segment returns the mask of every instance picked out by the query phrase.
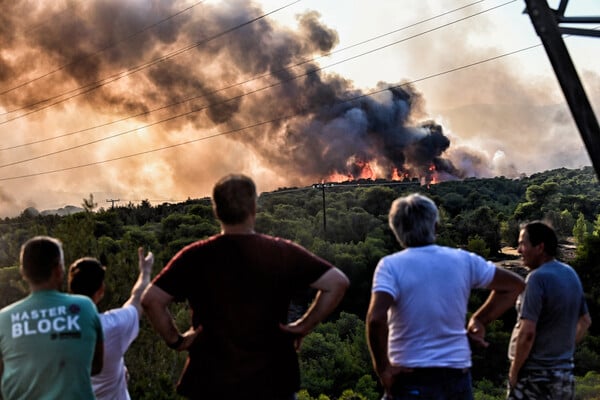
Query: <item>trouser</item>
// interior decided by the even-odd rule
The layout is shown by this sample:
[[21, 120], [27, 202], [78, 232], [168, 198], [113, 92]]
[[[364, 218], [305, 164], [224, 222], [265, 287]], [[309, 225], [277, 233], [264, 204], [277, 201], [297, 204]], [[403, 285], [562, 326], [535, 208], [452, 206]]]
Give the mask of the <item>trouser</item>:
[[573, 400], [575, 393], [575, 381], [572, 369], [545, 369], [543, 370], [526, 370], [521, 372], [515, 386], [508, 389], [507, 400]]
[[472, 400], [473, 398], [471, 383], [471, 376], [470, 369], [436, 368], [415, 368], [412, 372], [404, 373], [398, 375], [393, 385], [391, 396], [384, 396], [382, 400], [411, 400], [415, 399], [432, 400]]

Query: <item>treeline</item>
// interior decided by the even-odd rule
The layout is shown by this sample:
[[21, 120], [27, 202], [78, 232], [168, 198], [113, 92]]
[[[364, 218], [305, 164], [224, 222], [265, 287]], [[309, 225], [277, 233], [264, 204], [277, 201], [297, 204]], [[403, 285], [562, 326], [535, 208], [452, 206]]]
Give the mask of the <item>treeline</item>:
[[[516, 246], [520, 222], [536, 219], [547, 219], [556, 229], [562, 241], [576, 243], [576, 252], [565, 255], [581, 276], [594, 324], [576, 355], [577, 395], [579, 399], [594, 399], [600, 388], [600, 347], [600, 188], [592, 167], [578, 170], [558, 169], [518, 179], [498, 178], [444, 182], [429, 186], [407, 183], [377, 181], [359, 185], [328, 185], [311, 188], [286, 188], [262, 194], [259, 199], [257, 231], [294, 240], [341, 268], [351, 280], [352, 284], [336, 315], [305, 338], [300, 354], [303, 390], [298, 397], [302, 400], [380, 399], [381, 393], [371, 366], [364, 334], [364, 318], [369, 300], [372, 275], [378, 260], [385, 255], [400, 249], [387, 224], [387, 214], [392, 200], [401, 195], [417, 192], [430, 196], [440, 207], [442, 219], [437, 243], [465, 248], [497, 261], [510, 257], [501, 252], [504, 246]], [[155, 253], [155, 274], [184, 245], [217, 233], [220, 228], [213, 216], [209, 199], [189, 200], [181, 203], [152, 206], [148, 201], [107, 209], [97, 209], [91, 196], [83, 201], [84, 212], [66, 216], [42, 216], [27, 210], [17, 217], [0, 220], [0, 308], [26, 295], [27, 290], [17, 271], [20, 244], [35, 235], [50, 235], [63, 240], [67, 266], [80, 256], [97, 256], [107, 267], [107, 293], [99, 307], [101, 311], [121, 305], [128, 298], [137, 274], [137, 246], [143, 246]], [[175, 399], [174, 386], [185, 357], [167, 348], [143, 319], [140, 335], [126, 355], [130, 376], [130, 391], [133, 399]], [[504, 386], [508, 368], [506, 353], [510, 332], [515, 321], [515, 314], [512, 310], [490, 326], [488, 332], [490, 348], [473, 351], [473, 373], [477, 399], [504, 399]], [[178, 304], [171, 309], [182, 330], [189, 324], [189, 312], [185, 304]], [[299, 314], [309, 302], [310, 292], [299, 296], [291, 312]], [[484, 290], [472, 294], [469, 309], [474, 310], [487, 296]]]

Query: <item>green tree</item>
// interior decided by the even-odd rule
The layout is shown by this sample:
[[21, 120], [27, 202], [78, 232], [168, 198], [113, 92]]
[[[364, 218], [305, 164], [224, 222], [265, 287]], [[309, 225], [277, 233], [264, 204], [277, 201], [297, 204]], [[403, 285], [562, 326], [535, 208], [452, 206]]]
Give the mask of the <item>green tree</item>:
[[362, 208], [372, 215], [377, 216], [384, 215], [382, 216], [387, 216], [392, 202], [397, 196], [396, 192], [392, 189], [388, 187], [375, 186], [367, 189], [359, 194], [359, 203]]
[[486, 379], [482, 379], [482, 380], [475, 382], [473, 389], [473, 396], [474, 400], [504, 400], [506, 397], [506, 389], [495, 385], [490, 381]]
[[598, 236], [600, 236], [600, 214], [598, 214], [594, 222], [593, 229], [593, 235]]
[[97, 241], [94, 235], [95, 221], [92, 213], [82, 212], [63, 217], [53, 234], [62, 241], [63, 245], [65, 264], [68, 265], [75, 260], [81, 257], [88, 256], [93, 256], [97, 254]]
[[466, 201], [463, 195], [452, 192], [443, 197], [442, 203], [442, 207], [449, 213], [452, 218], [457, 215], [466, 207]]
[[[299, 354], [299, 358], [302, 374], [302, 385], [311, 395], [324, 394], [333, 398], [340, 397], [345, 390], [358, 391], [357, 383], [366, 375], [372, 375], [372, 369], [364, 332], [364, 322], [355, 315], [343, 312], [336, 321], [321, 324], [311, 333], [305, 337]], [[367, 386], [369, 382], [366, 378], [361, 381], [362, 388], [367, 389], [367, 393], [359, 393], [364, 396], [371, 393], [375, 388]]]
[[92, 193], [90, 193], [88, 199], [84, 198], [83, 201], [82, 206], [86, 212], [91, 212], [98, 206], [98, 202], [94, 202], [94, 197]]
[[487, 206], [481, 206], [474, 210], [466, 213], [461, 217], [455, 219], [455, 227], [460, 238], [461, 244], [467, 244], [470, 237], [477, 235], [484, 240], [486, 246], [489, 250], [491, 254], [497, 254], [500, 250], [500, 223], [496, 212]]
[[578, 219], [577, 219], [573, 228], [573, 235], [577, 243], [583, 243], [584, 240], [588, 233], [588, 226], [587, 222], [583, 213], [579, 213]]
[[338, 400], [368, 400], [366, 397], [361, 394], [355, 392], [351, 389], [348, 389], [343, 392], [342, 393]]
[[555, 226], [559, 235], [564, 237], [572, 235], [573, 228], [575, 223], [575, 219], [573, 218], [572, 214], [569, 210], [565, 209], [560, 213], [559, 220]]
[[600, 400], [600, 374], [596, 371], [589, 371], [582, 377], [576, 377], [576, 383], [575, 387], [576, 389], [575, 400]]
[[467, 246], [467, 250], [480, 255], [485, 258], [489, 257], [490, 249], [486, 246], [486, 242], [478, 235], [474, 235], [469, 238]]

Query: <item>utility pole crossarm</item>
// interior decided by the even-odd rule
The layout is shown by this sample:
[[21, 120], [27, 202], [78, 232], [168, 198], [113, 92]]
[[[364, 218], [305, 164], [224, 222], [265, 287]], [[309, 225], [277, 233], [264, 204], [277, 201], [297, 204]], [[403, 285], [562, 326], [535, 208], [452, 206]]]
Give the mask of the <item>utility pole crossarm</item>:
[[548, 5], [546, 0], [525, 0], [527, 11], [537, 33], [540, 37], [561, 87], [595, 170], [597, 177], [600, 178], [600, 127], [562, 37], [558, 22], [559, 17], [564, 17], [564, 13], [568, 0], [561, 1], [558, 11], [552, 10]]
[[120, 201], [120, 199], [107, 199], [106, 201], [107, 203], [111, 203], [111, 208], [114, 208], [114, 205], [115, 203]]

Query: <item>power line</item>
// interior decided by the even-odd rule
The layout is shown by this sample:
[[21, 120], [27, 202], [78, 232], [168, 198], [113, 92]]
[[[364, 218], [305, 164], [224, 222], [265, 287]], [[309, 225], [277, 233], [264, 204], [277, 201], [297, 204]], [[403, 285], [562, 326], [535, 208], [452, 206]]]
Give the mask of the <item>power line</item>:
[[[20, 164], [73, 150], [111, 139], [140, 130], [196, 113], [205, 109], [240, 99], [249, 95], [273, 88], [319, 71], [374, 52], [411, 39], [447, 26], [481, 14], [511, 3], [517, 0], [511, 0], [501, 5], [494, 7], [440, 26], [412, 36], [368, 51], [323, 67], [320, 67], [275, 83], [233, 97], [219, 102], [209, 104], [193, 110], [166, 118], [146, 125], [121, 132], [99, 139], [44, 154], [0, 165], [0, 168], [3, 168]], [[382, 89], [374, 93], [379, 93], [389, 89]], [[352, 99], [355, 100], [364, 96], [359, 96]], [[349, 100], [341, 101], [343, 104]], [[437, 76], [437, 74], [430, 76], [432, 77]], [[298, 113], [292, 116], [301, 115]], [[439, 74], [444, 74], [448, 72], [443, 72]], [[415, 82], [421, 81], [417, 79]], [[467, 67], [472, 65], [470, 63]], [[454, 70], [448, 71], [453, 72]]]
[[253, 77], [249, 79], [218, 89], [212, 91], [188, 98], [153, 109], [98, 125], [66, 133], [52, 137], [2, 148], [0, 148], [0, 151], [4, 151], [44, 142], [92, 130], [146, 115], [201, 98], [243, 85], [264, 78], [278, 74], [278, 73], [287, 71], [300, 66], [353, 48], [401, 31], [447, 15], [485, 1], [487, 0], [479, 0], [472, 3], [442, 13], [402, 27], [347, 46], [310, 59], [305, 59], [295, 64], [288, 64], [287, 66], [271, 72]]
[[[193, 44], [184, 47], [150, 61], [127, 69], [118, 73], [87, 84], [55, 96], [53, 96], [19, 108], [7, 111], [2, 115], [6, 115], [18, 111], [33, 107], [52, 100], [57, 100], [54, 102], [0, 122], [0, 125], [16, 120], [75, 98], [93, 91], [101, 87], [148, 68], [168, 60], [202, 45], [249, 25], [253, 23], [301, 1], [297, 0], [272, 11], [227, 29]], [[76, 94], [60, 99], [62, 97], [72, 93]]]
[[[138, 31], [107, 45], [104, 47], [90, 54], [85, 55], [81, 57], [72, 59], [72, 60], [54, 69], [20, 84], [0, 92], [0, 96], [6, 94], [44, 78], [62, 70], [69, 66], [97, 55], [109, 49], [117, 46], [124, 42], [128, 41], [138, 35], [176, 17], [181, 14], [190, 10], [200, 4], [204, 2], [204, 0], [202, 0], [176, 13], [145, 27]], [[26, 106], [19, 109], [11, 110], [0, 115], [3, 115], [29, 107]], [[61, 12], [67, 11], [65, 9]]]
[[[289, 119], [299, 115], [306, 110], [302, 110], [301, 112], [260, 122], [250, 125], [221, 132], [204, 137], [140, 152], [136, 153], [104, 160], [68, 167], [16, 176], [0, 178], [0, 181], [7, 181], [45, 175], [77, 169], [111, 162], [139, 156], [182, 146], [193, 143], [239, 132], [245, 130]], [[532, 49], [542, 45], [538, 44], [499, 55], [458, 67], [433, 74], [394, 86], [383, 89], [371, 91], [371, 92], [342, 101], [339, 103], [346, 103], [377, 94], [393, 89], [423, 81], [475, 66]]]

